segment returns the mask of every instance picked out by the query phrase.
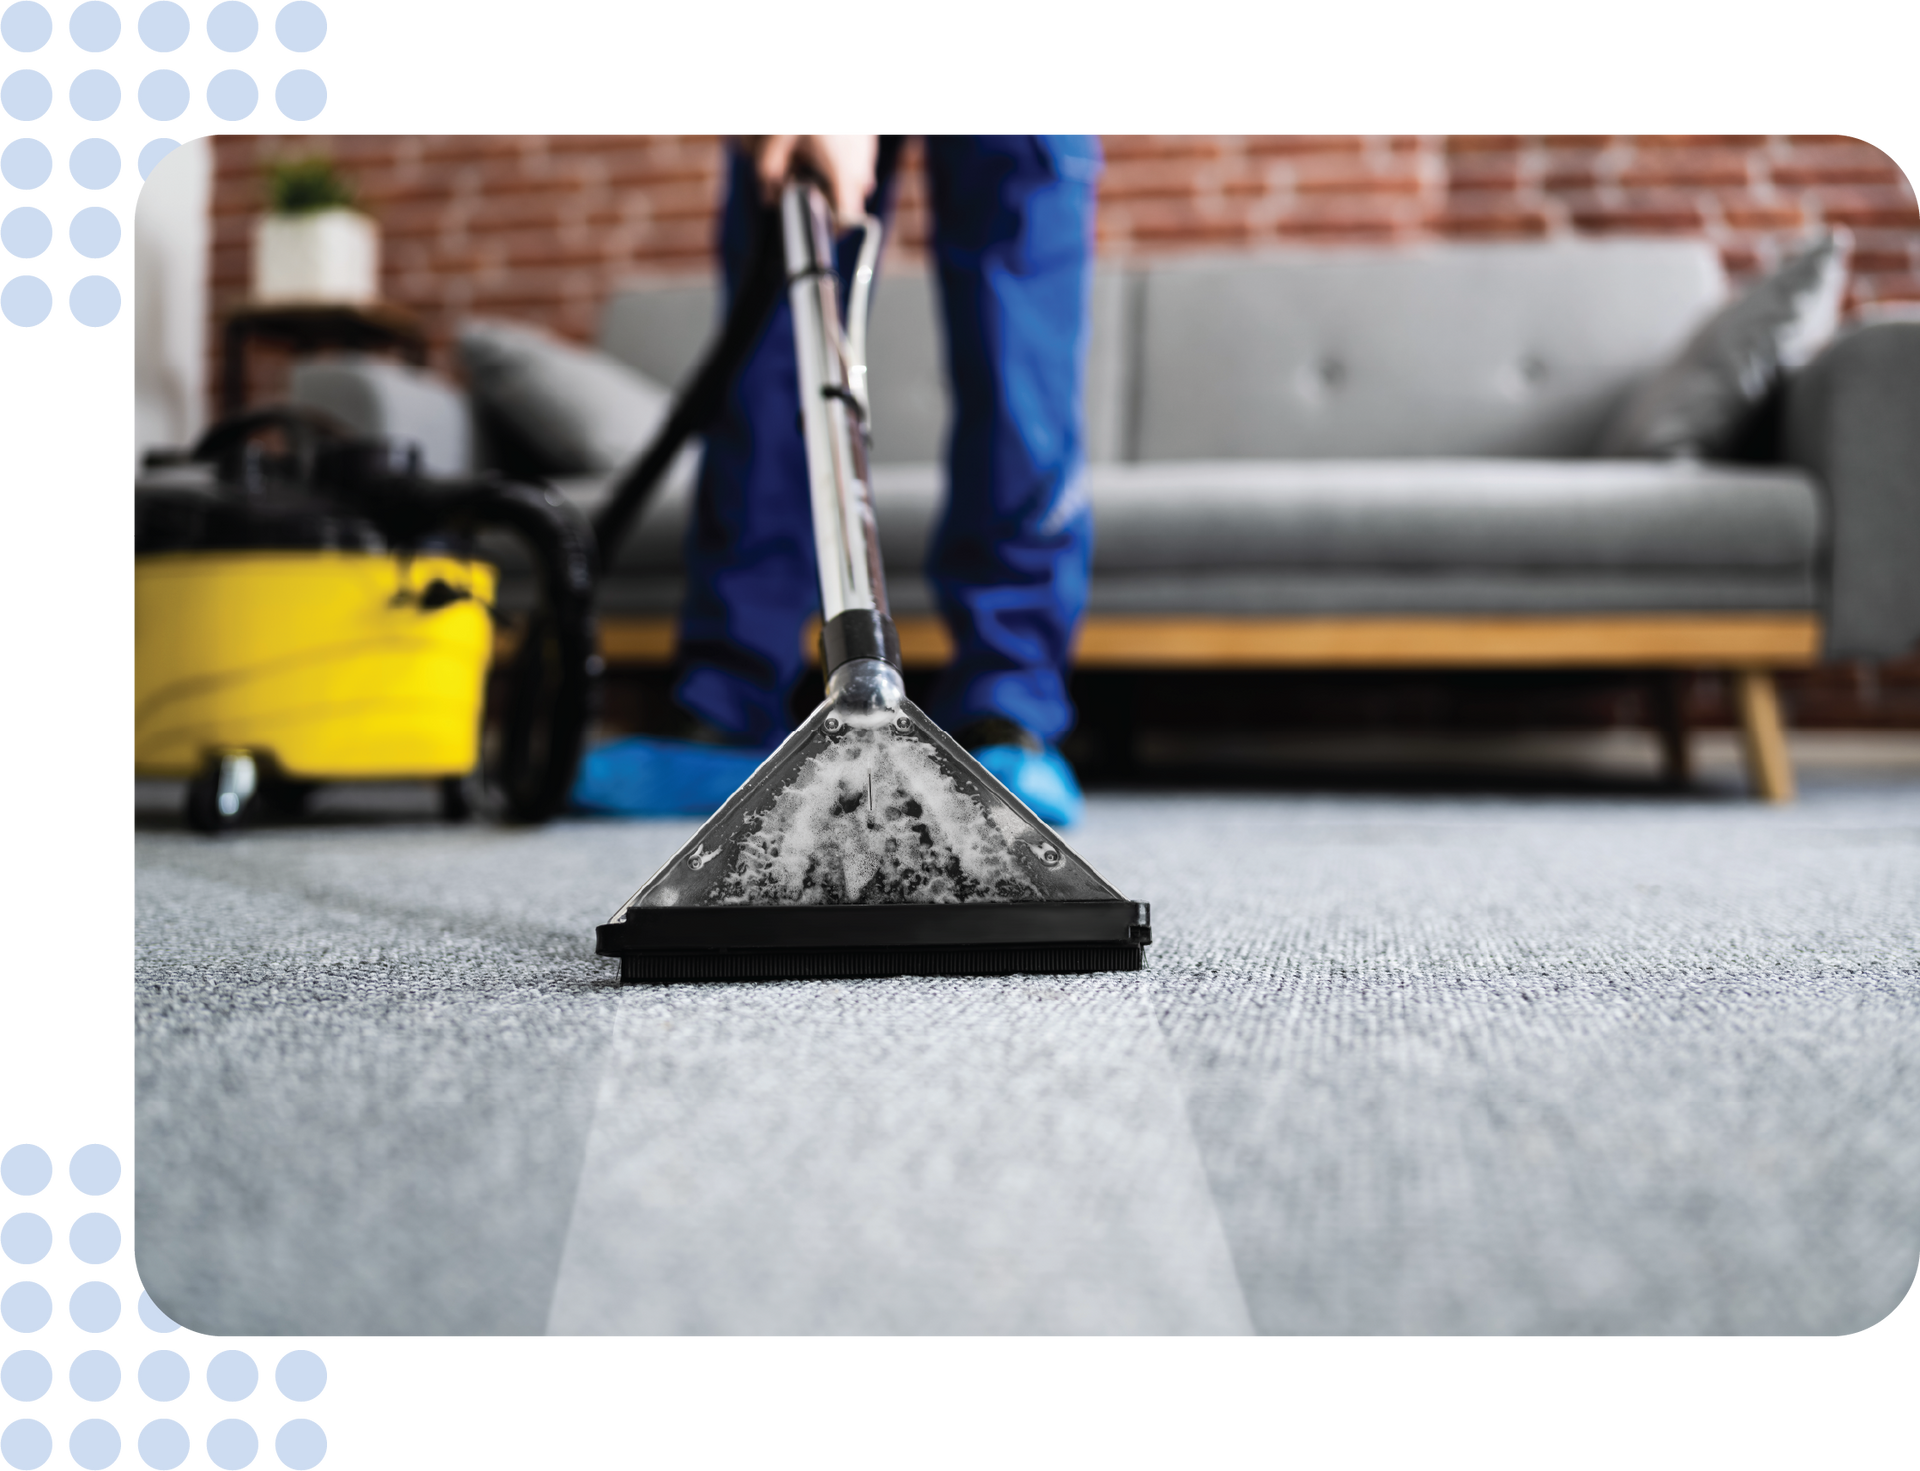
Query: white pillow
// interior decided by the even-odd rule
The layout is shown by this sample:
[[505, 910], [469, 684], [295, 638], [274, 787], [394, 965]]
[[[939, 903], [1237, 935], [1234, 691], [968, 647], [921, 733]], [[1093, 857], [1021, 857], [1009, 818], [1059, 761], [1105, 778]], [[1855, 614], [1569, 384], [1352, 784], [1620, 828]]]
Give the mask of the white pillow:
[[470, 319], [460, 326], [457, 349], [476, 400], [506, 421], [549, 461], [552, 474], [596, 474], [620, 469], [643, 450], [672, 407], [669, 390], [603, 352], [570, 343], [536, 326], [503, 320]]

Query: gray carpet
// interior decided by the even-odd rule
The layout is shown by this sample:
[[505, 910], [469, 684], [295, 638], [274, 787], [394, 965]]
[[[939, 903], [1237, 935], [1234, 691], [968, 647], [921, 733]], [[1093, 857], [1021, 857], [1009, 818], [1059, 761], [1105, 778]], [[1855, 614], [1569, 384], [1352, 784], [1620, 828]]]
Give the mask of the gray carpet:
[[690, 824], [565, 824], [535, 833], [393, 821], [260, 830], [216, 842], [150, 827], [138, 837], [138, 1251], [145, 1284], [178, 1321], [215, 1333], [860, 1332], [1839, 1333], [1871, 1325], [1907, 1291], [1920, 1243], [1920, 782], [1833, 780], [1781, 811], [1723, 798], [1224, 795], [1097, 796], [1074, 845], [1126, 893], [1153, 901], [1157, 940], [1140, 975], [619, 988], [590, 952], [591, 928], [690, 832]]

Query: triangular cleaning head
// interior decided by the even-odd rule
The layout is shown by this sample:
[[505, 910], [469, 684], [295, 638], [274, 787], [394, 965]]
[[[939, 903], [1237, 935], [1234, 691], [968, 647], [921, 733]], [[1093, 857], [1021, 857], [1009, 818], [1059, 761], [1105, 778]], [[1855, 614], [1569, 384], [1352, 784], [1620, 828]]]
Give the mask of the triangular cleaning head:
[[1150, 936], [1148, 906], [1124, 899], [969, 754], [905, 697], [897, 672], [882, 662], [862, 658], [835, 671], [828, 698], [696, 834], [598, 932], [598, 953], [620, 957], [622, 980], [721, 979], [918, 974], [1055, 973], [1139, 969]]

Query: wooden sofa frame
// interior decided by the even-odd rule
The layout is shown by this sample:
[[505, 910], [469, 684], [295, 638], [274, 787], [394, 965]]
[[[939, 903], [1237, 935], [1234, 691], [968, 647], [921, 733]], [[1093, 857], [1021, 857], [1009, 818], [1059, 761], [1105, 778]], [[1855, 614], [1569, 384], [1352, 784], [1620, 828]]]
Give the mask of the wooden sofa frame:
[[[1726, 671], [1733, 679], [1747, 773], [1755, 795], [1774, 803], [1793, 799], [1794, 780], [1773, 673], [1815, 664], [1821, 647], [1821, 624], [1814, 613], [1306, 616], [1088, 615], [1076, 646], [1076, 667], [1137, 670], [1607, 668]], [[600, 620], [601, 648], [609, 665], [660, 667], [672, 662], [676, 621], [668, 616], [614, 616]], [[903, 662], [910, 668], [937, 668], [951, 658], [951, 640], [938, 616], [920, 615], [898, 619]], [[1662, 725], [1663, 758], [1669, 777], [1683, 779], [1689, 768], [1687, 732], [1675, 714]]]

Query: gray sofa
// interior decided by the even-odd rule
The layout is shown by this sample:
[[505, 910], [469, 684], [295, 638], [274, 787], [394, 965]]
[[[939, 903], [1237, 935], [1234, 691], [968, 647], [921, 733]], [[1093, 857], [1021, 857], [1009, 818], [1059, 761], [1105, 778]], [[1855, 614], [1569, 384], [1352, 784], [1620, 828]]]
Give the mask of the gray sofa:
[[[1095, 510], [1096, 552], [1082, 662], [1149, 665], [1662, 664], [1747, 670], [1750, 741], [1779, 743], [1764, 671], [1826, 656], [1893, 657], [1920, 638], [1920, 321], [1892, 321], [1847, 329], [1787, 385], [1770, 463], [1602, 459], [1591, 454], [1604, 422], [1629, 389], [1666, 362], [1728, 294], [1716, 252], [1707, 242], [1626, 239], [1286, 252], [1182, 259], [1097, 273], [1088, 357], [1086, 488]], [[887, 274], [876, 292], [871, 339], [875, 491], [890, 586], [910, 657], [938, 659], [940, 641], [920, 558], [940, 507], [945, 396], [933, 283], [924, 272]], [[688, 456], [608, 568], [604, 600], [610, 652], [660, 658], [680, 594], [680, 550], [692, 496]], [[713, 285], [685, 280], [634, 284], [606, 304], [599, 337], [602, 350], [662, 384], [681, 380], [715, 328]], [[374, 393], [355, 414], [369, 430], [406, 431]], [[1791, 783], [1753, 746], [1757, 784], [1779, 797]], [[561, 481], [569, 495], [590, 507], [609, 477]]]

